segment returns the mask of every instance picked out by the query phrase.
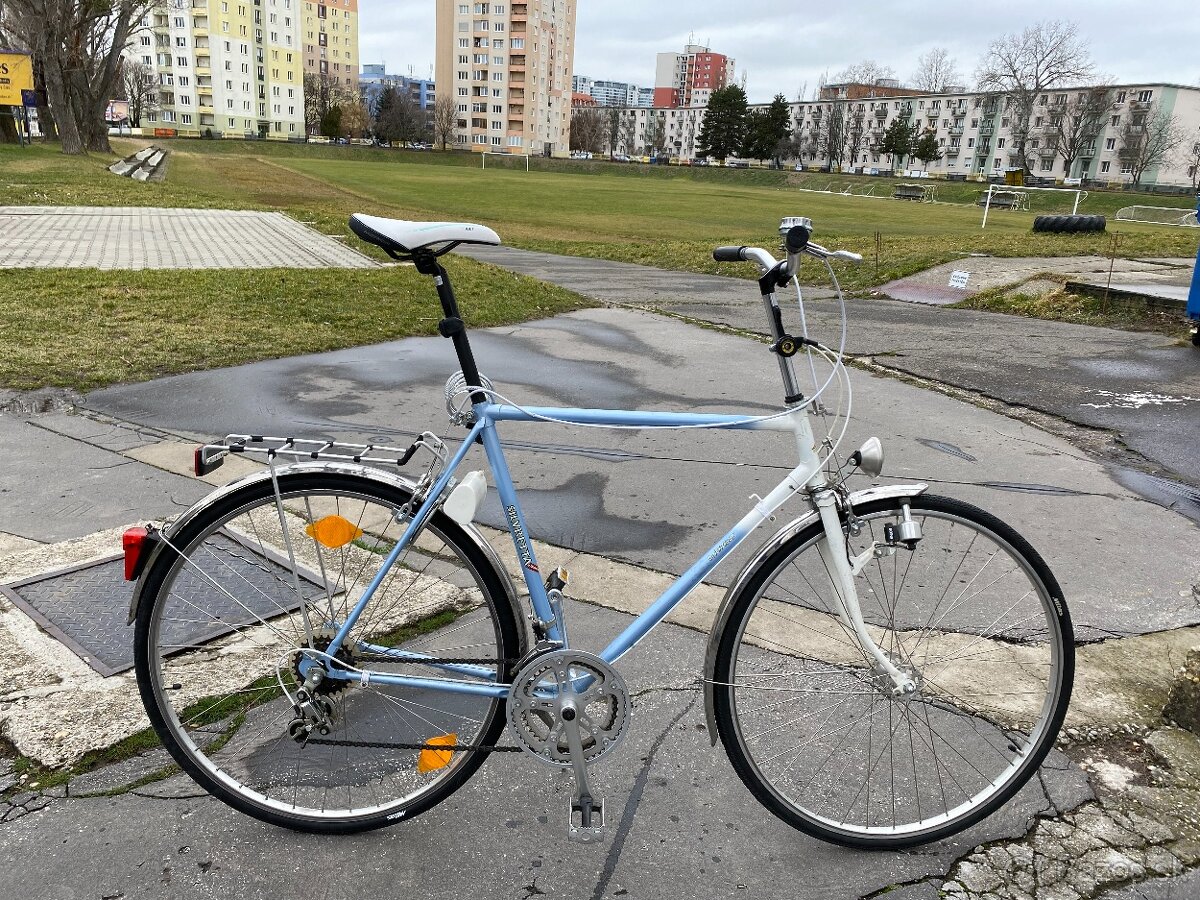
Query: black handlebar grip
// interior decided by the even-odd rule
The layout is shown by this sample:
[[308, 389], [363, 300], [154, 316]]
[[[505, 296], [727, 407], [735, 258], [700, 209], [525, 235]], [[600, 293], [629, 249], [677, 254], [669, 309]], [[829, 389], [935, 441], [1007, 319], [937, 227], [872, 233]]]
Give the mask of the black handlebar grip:
[[803, 252], [807, 245], [812, 233], [811, 228], [803, 225], [798, 225], [790, 228], [785, 237], [785, 243], [787, 251], [791, 254], [797, 254]]
[[746, 247], [723, 246], [713, 250], [713, 259], [718, 262], [734, 262], [745, 261], [746, 258], [744, 254]]

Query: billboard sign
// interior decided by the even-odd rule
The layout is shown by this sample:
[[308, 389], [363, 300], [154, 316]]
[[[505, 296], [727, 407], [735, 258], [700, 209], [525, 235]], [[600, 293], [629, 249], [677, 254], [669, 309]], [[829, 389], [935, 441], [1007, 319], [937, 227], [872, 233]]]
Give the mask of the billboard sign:
[[23, 106], [22, 91], [34, 89], [31, 57], [23, 54], [0, 52], [0, 106]]

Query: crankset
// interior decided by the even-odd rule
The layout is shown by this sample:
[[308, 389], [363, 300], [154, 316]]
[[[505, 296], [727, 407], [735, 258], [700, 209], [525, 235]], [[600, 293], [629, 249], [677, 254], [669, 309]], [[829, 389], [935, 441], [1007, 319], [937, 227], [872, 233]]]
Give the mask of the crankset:
[[604, 825], [603, 800], [593, 795], [588, 776], [588, 766], [614, 749], [625, 734], [629, 720], [629, 697], [623, 678], [601, 657], [583, 651], [564, 649], [550, 651], [534, 657], [516, 676], [510, 692], [508, 709], [509, 727], [520, 746], [541, 762], [556, 767], [574, 769], [577, 787], [569, 815], [568, 836], [573, 840], [592, 842], [602, 837]]

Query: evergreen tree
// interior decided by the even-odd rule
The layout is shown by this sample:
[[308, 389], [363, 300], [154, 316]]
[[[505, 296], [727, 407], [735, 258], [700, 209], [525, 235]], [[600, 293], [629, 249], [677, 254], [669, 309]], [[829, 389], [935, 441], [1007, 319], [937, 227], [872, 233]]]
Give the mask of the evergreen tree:
[[877, 148], [878, 152], [889, 154], [891, 168], [895, 170], [897, 157], [902, 160], [912, 152], [915, 141], [916, 126], [910, 126], [904, 118], [896, 118], [890, 124], [884, 134]]
[[756, 110], [749, 114], [747, 121], [746, 140], [743, 155], [756, 159], [771, 159], [778, 166], [782, 157], [790, 145], [792, 133], [790, 110], [786, 99], [782, 94], [777, 94], [771, 104], [764, 110]]
[[379, 141], [389, 143], [396, 138], [391, 127], [397, 96], [397, 92], [392, 85], [385, 85], [377, 97], [373, 112], [373, 120], [372, 131], [375, 138]]
[[723, 159], [736, 154], [745, 145], [747, 122], [747, 98], [744, 90], [739, 85], [730, 85], [711, 93], [698, 140], [698, 153], [702, 156], [710, 156]]
[[922, 161], [924, 166], [928, 167], [929, 163], [941, 159], [943, 154], [938, 145], [935, 133], [927, 130], [920, 137], [911, 151], [912, 156]]

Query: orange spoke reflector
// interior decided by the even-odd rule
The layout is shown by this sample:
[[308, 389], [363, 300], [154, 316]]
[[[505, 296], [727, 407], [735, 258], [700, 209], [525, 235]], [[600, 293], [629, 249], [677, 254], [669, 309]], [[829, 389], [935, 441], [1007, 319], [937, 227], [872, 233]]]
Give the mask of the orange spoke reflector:
[[306, 533], [321, 544], [332, 549], [337, 549], [361, 537], [365, 532], [341, 516], [329, 515], [307, 526]]
[[[454, 750], [443, 750], [425, 749], [420, 752], [418, 762], [418, 774], [425, 774], [446, 767], [451, 761]], [[429, 745], [454, 747], [457, 743], [457, 735], [453, 733], [442, 736], [432, 738], [425, 742]]]

